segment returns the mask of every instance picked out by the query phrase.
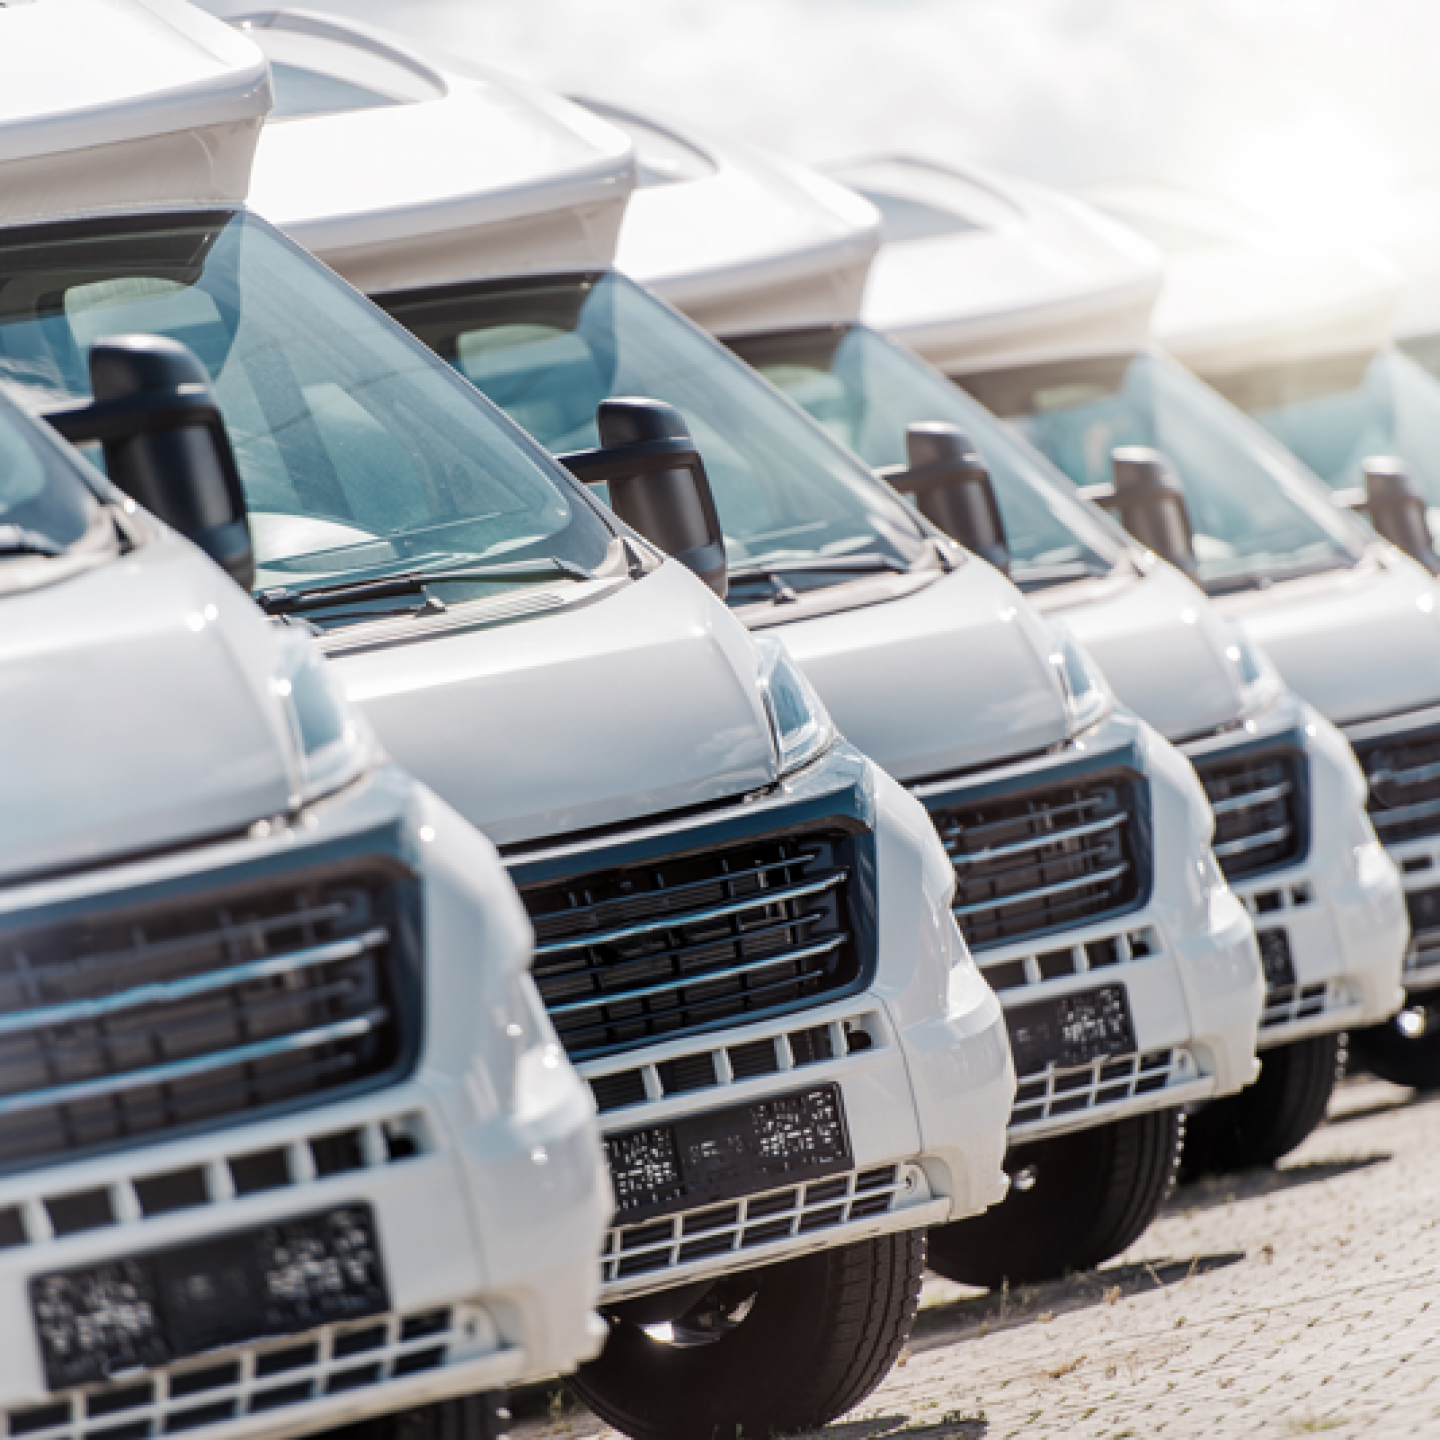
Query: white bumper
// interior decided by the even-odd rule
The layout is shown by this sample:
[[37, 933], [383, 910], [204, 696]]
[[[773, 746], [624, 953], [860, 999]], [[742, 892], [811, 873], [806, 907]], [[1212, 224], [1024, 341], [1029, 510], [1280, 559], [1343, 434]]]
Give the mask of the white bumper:
[[1260, 1020], [1259, 1047], [1263, 1049], [1307, 1037], [1381, 1023], [1402, 1004], [1401, 972], [1409, 931], [1400, 876], [1365, 816], [1365, 779], [1344, 736], [1309, 705], [1290, 695], [1271, 708], [1239, 742], [1230, 736], [1185, 747], [1191, 758], [1215, 757], [1234, 745], [1273, 740], [1296, 744], [1303, 750], [1309, 797], [1309, 843], [1304, 860], [1231, 883], [1253, 916], [1268, 976], [1266, 1003]]
[[[1256, 1077], [1255, 1036], [1263, 989], [1252, 923], [1244, 908], [1220, 878], [1209, 852], [1211, 820], [1208, 804], [1188, 763], [1149, 727], [1129, 716], [1116, 716], [1097, 750], [1109, 747], [1142, 777], [1148, 790], [1153, 868], [1148, 897], [1135, 909], [1059, 932], [986, 948], [978, 955], [982, 969], [995, 983], [1014, 1031], [1037, 1007], [1100, 987], [1123, 986], [1133, 1027], [1135, 1050], [1084, 1064], [1048, 1066], [1029, 1073], [1020, 1062], [1015, 1109], [1008, 1132], [1013, 1143], [1102, 1125], [1127, 1115], [1183, 1105], [1237, 1091]], [[1018, 793], [1045, 783], [1046, 761], [1012, 767], [1002, 776]]]
[[[317, 810], [308, 830], [217, 845], [45, 887], [51, 894], [4, 895], [7, 907], [59, 903], [61, 885], [86, 893], [186, 877], [287, 850], [298, 866], [308, 841], [360, 833], [400, 812], [414, 867], [423, 878], [424, 985], [422, 1050], [410, 1077], [365, 1095], [250, 1124], [238, 1124], [0, 1179], [0, 1214], [19, 1213], [24, 1240], [0, 1251], [0, 1403], [12, 1434], [65, 1438], [123, 1425], [122, 1435], [192, 1429], [208, 1437], [301, 1435], [436, 1400], [570, 1369], [595, 1353], [604, 1333], [597, 1316], [594, 1258], [612, 1202], [597, 1141], [592, 1098], [553, 1045], [536, 1005], [536, 1044], [520, 1060], [508, 1098], [498, 1094], [509, 1071], [485, 1021], [519, 976], [529, 947], [526, 920], [488, 842], [398, 772], [384, 770], [356, 795]], [[235, 1345], [72, 1390], [49, 1393], [28, 1294], [34, 1278], [192, 1245], [339, 1208], [363, 1206], [372, 1212], [389, 1309], [361, 1320]], [[106, 1196], [111, 1223], [57, 1236], [54, 1219], [77, 1192]], [[179, 1173], [200, 1179], [185, 1208], [146, 1215], [147, 1180]], [[268, 1175], [264, 1189], [253, 1189], [257, 1163]]]
[[[873, 790], [878, 904], [877, 960], [870, 983], [857, 993], [766, 1021], [711, 1030], [687, 1039], [656, 1043], [580, 1064], [581, 1073], [594, 1082], [640, 1073], [647, 1098], [602, 1113], [602, 1128], [609, 1140], [705, 1114], [831, 1084], [839, 1087], [851, 1158], [843, 1173], [632, 1222], [618, 1215], [602, 1255], [603, 1299], [611, 1302], [844, 1244], [889, 1231], [926, 1227], [977, 1213], [1004, 1198], [1005, 1127], [1014, 1094], [1014, 1074], [1000, 1005], [970, 958], [948, 909], [954, 876], [924, 809], [882, 772], [852, 752], [823, 764], [848, 765]], [[775, 1046], [775, 1073], [737, 1079], [738, 1051]], [[667, 1094], [662, 1075], [699, 1068], [714, 1082]], [[767, 807], [781, 820], [790, 795], [782, 794], [747, 807], [750, 819], [763, 821]], [[678, 850], [687, 846], [686, 831], [717, 823], [712, 815], [670, 827]]]

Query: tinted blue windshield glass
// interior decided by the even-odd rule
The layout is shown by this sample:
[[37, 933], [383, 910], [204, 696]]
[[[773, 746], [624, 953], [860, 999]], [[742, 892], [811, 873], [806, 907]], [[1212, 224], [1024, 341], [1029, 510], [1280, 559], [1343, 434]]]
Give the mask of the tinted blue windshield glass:
[[909, 351], [862, 325], [749, 337], [729, 342], [732, 348], [875, 469], [906, 463], [905, 429], [914, 422], [943, 421], [959, 426], [976, 446], [991, 474], [1010, 546], [1013, 574], [1020, 583], [1045, 571], [1108, 573], [1123, 551], [1125, 541], [1076, 497], [1067, 483], [1047, 461], [972, 398]]
[[70, 545], [84, 533], [99, 504], [80, 474], [78, 458], [73, 461], [59, 443], [0, 396], [0, 564], [10, 555], [23, 554], [36, 537], [61, 549]]
[[[670, 402], [685, 415], [708, 469], [731, 563], [880, 553], [908, 565], [926, 545], [912, 514], [857, 459], [723, 347], [647, 292], [614, 273], [505, 282], [415, 295], [381, 297], [381, 303], [554, 453], [596, 445], [595, 413], [600, 400], [616, 396], [644, 396]], [[811, 577], [805, 584], [834, 584], [833, 575]]]
[[1216, 382], [1216, 389], [1257, 420], [1331, 487], [1342, 489], [1362, 486], [1362, 460], [1377, 455], [1399, 456], [1428, 499], [1431, 532], [1440, 537], [1440, 384], [1410, 357], [1389, 346], [1377, 354], [1348, 355], [1251, 371]]
[[408, 335], [324, 267], [254, 216], [221, 212], [202, 216], [123, 218], [0, 235], [0, 387], [32, 407], [89, 395], [87, 351], [102, 336], [139, 332], [165, 334], [186, 343], [207, 365], [235, 447], [259, 563], [257, 586], [478, 560], [559, 557], [591, 569], [603, 560], [611, 536], [599, 515], [524, 434]]
[[1167, 358], [1149, 353], [1135, 356], [1082, 360], [962, 377], [962, 384], [979, 400], [1011, 423], [1078, 487], [1111, 483], [1111, 453], [1117, 446], [1142, 445], [1162, 450], [1174, 466], [1187, 495], [1200, 578], [1208, 584], [1223, 586], [1352, 563], [1364, 547], [1363, 527], [1331, 505], [1327, 491], [1280, 445], [1201, 382]]

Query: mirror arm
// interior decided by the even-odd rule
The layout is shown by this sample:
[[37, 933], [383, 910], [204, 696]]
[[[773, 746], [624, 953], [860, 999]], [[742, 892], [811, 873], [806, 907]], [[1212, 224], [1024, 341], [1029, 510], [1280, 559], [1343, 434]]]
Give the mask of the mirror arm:
[[703, 462], [692, 440], [680, 438], [662, 438], [588, 450], [558, 454], [554, 458], [578, 480], [588, 485], [684, 468], [697, 475], [702, 474]]

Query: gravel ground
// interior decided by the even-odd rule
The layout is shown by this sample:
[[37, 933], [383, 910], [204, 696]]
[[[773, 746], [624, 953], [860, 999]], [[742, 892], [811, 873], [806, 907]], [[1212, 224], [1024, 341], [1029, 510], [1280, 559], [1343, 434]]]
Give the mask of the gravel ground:
[[[1100, 1270], [1051, 1285], [996, 1295], [930, 1278], [908, 1351], [888, 1380], [860, 1409], [821, 1432], [831, 1440], [902, 1434], [934, 1440], [1051, 1436], [1138, 1437], [1440, 1436], [1440, 1098], [1418, 1100], [1405, 1090], [1371, 1081], [1347, 1081], [1336, 1094], [1329, 1121], [1278, 1168], [1180, 1188], [1157, 1223], [1128, 1253]], [[518, 1408], [513, 1440], [578, 1440], [611, 1433], [596, 1418], [557, 1395], [547, 1405], [531, 1395]]]

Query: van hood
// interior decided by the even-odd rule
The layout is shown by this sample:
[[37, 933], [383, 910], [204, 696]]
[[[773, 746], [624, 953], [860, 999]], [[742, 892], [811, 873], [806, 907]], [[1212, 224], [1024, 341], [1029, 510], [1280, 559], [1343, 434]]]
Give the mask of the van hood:
[[1196, 737], [1233, 722], [1242, 712], [1241, 676], [1225, 654], [1229, 642], [1221, 614], [1202, 591], [1176, 569], [1161, 562], [1144, 575], [1055, 588], [1031, 598], [1039, 610], [1063, 621], [1101, 668], [1119, 700], [1172, 741]]
[[1046, 659], [1052, 647], [1047, 627], [1018, 590], [1001, 573], [974, 559], [920, 591], [898, 599], [776, 626], [767, 632], [779, 635], [818, 690], [844, 736], [902, 782], [1032, 754], [1065, 739], [1069, 727], [1066, 700], [1057, 669]]
[[588, 604], [571, 604], [523, 622], [490, 626], [333, 659], [349, 695], [365, 712], [391, 756], [501, 845], [564, 837], [574, 832], [647, 818], [764, 788], [776, 779], [775, 751], [757, 681], [755, 648], [744, 628], [690, 572], [668, 560], [658, 570]]
[[1289, 685], [1333, 722], [1342, 725], [1403, 712], [1440, 703], [1440, 587], [1417, 563], [1375, 548], [1355, 567], [1218, 599], [1221, 610], [1243, 620], [1252, 636], [1269, 654]]
[[248, 597], [196, 549], [177, 537], [166, 535], [122, 558], [54, 585], [0, 599], [5, 621], [0, 627], [0, 880], [52, 872], [238, 831], [261, 818], [284, 813], [296, 788], [286, 717], [270, 683], [277, 675], [278, 640]]

